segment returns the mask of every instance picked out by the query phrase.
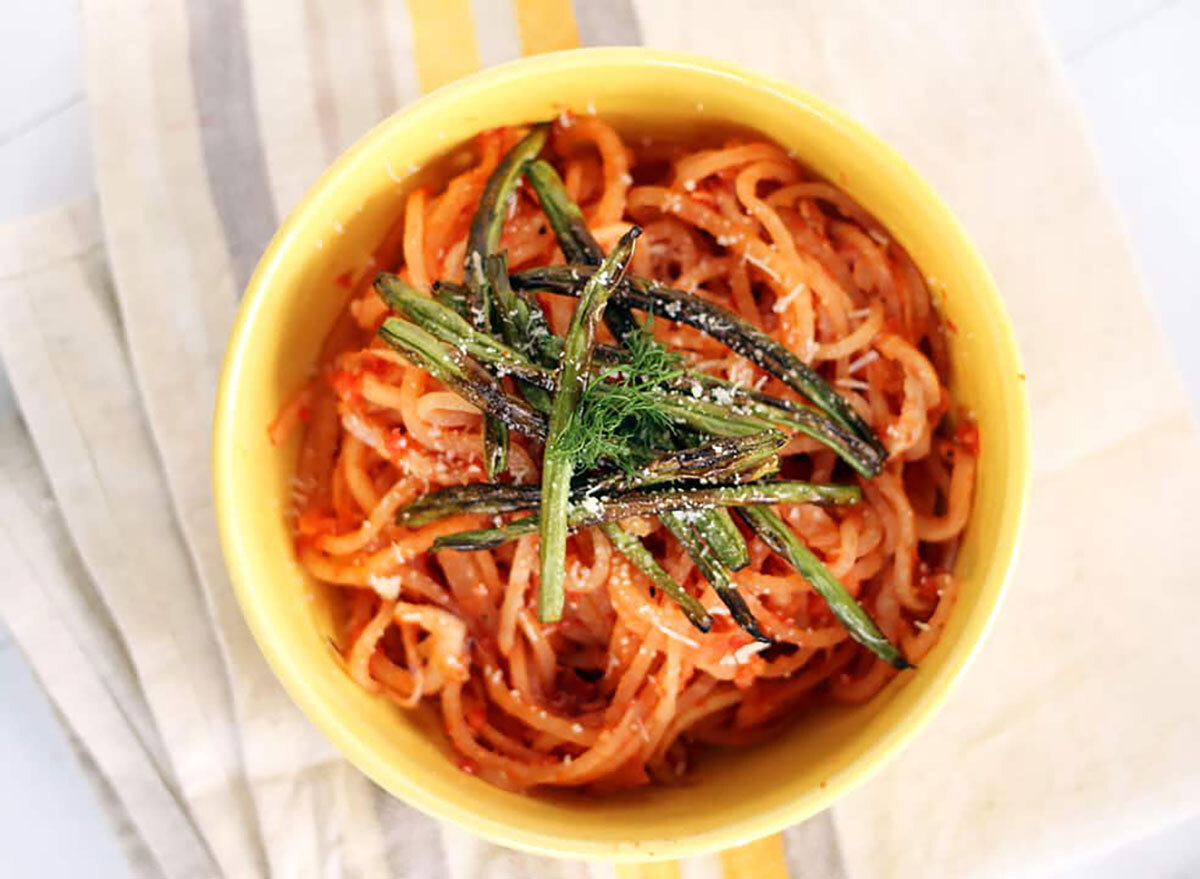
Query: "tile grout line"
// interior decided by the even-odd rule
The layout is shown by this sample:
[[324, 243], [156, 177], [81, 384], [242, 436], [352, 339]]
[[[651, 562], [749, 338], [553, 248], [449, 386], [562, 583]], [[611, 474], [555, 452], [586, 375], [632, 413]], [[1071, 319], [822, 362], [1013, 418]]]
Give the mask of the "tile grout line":
[[1065, 64], [1070, 65], [1086, 56], [1096, 49], [1110, 42], [1122, 34], [1135, 29], [1164, 11], [1178, 4], [1179, 0], [1164, 0], [1160, 3], [1108, 28], [1079, 47], [1068, 52], [1062, 50], [1061, 54]]
[[7, 131], [0, 133], [0, 147], [5, 147], [31, 133], [35, 131], [43, 124], [52, 120], [82, 103], [86, 97], [83, 91], [78, 91], [63, 100], [17, 124]]

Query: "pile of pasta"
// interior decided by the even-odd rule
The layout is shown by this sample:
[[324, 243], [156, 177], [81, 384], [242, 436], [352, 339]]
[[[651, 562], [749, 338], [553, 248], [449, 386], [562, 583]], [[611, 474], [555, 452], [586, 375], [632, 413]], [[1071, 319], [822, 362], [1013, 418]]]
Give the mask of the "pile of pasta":
[[[425, 292], [439, 279], [461, 281], [468, 226], [486, 180], [521, 129], [486, 131], [450, 158], [444, 186], [415, 188], [398, 207], [398, 219], [358, 278], [342, 278], [350, 301], [325, 343], [319, 371], [269, 428], [278, 443], [298, 428], [303, 434], [295, 482], [294, 536], [298, 558], [311, 575], [337, 592], [337, 652], [348, 674], [364, 688], [407, 708], [435, 705], [463, 769], [512, 790], [548, 785], [610, 789], [678, 779], [707, 744], [743, 745], [773, 734], [815, 705], [869, 700], [898, 672], [850, 639], [806, 581], [749, 532], [750, 564], [732, 578], [772, 644], [755, 641], [737, 626], [679, 545], [653, 518], [626, 520], [621, 526], [643, 538], [663, 567], [714, 614], [713, 629], [702, 634], [592, 527], [569, 539], [566, 606], [562, 621], [544, 626], [536, 618], [538, 539], [533, 534], [487, 552], [430, 551], [437, 535], [494, 524], [491, 517], [455, 515], [412, 530], [394, 523], [396, 509], [435, 488], [481, 481], [481, 413], [373, 336], [388, 311], [370, 284], [377, 271], [391, 271]], [[546, 151], [599, 243], [607, 249], [635, 222], [645, 230], [630, 270], [724, 305], [784, 343], [820, 372], [870, 424], [889, 451], [883, 474], [861, 483], [864, 501], [849, 507], [787, 506], [778, 511], [914, 664], [933, 647], [955, 603], [954, 554], [971, 506], [978, 438], [968, 419], [956, 412], [946, 386], [946, 333], [921, 274], [888, 232], [832, 184], [812, 177], [774, 143], [740, 140], [705, 149], [649, 139], [627, 140], [595, 116], [560, 117]], [[711, 338], [659, 317], [653, 334], [693, 366], [725, 379], [795, 400], [794, 392]], [[564, 261], [533, 195], [522, 188], [508, 210], [501, 242], [512, 270]], [[851, 478], [830, 450], [799, 435], [784, 450], [782, 473], [819, 482]], [[537, 482], [541, 450], [514, 435], [509, 469], [516, 482]], [[552, 330], [564, 334], [576, 300], [538, 294]]]

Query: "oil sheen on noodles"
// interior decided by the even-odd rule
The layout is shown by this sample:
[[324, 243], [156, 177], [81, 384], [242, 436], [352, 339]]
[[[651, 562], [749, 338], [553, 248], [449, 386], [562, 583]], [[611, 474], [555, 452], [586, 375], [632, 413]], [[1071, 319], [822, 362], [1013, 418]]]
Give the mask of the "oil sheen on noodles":
[[[898, 673], [849, 638], [805, 580], [785, 566], [757, 536], [746, 535], [752, 561], [733, 579], [773, 644], [767, 648], [736, 627], [678, 543], [653, 518], [622, 523], [646, 540], [665, 569], [708, 607], [716, 623], [702, 634], [592, 527], [571, 536], [567, 547], [567, 603], [561, 622], [545, 626], [536, 621], [537, 535], [485, 552], [430, 551], [437, 535], [491, 525], [491, 517], [455, 516], [411, 529], [394, 524], [395, 509], [434, 488], [483, 480], [480, 413], [373, 336], [387, 311], [370, 284], [378, 270], [392, 271], [425, 292], [437, 280], [461, 281], [470, 219], [491, 171], [523, 131], [487, 131], [450, 159], [444, 185], [418, 188], [397, 206], [397, 220], [359, 276], [340, 278], [329, 294], [351, 298], [325, 343], [319, 371], [270, 425], [275, 443], [303, 432], [295, 482], [294, 531], [297, 555], [310, 574], [336, 591], [338, 660], [362, 687], [407, 709], [427, 702], [439, 711], [462, 768], [506, 788], [583, 785], [597, 792], [684, 776], [707, 742], [740, 746], [770, 735], [819, 703], [867, 701]], [[924, 279], [888, 232], [832, 184], [814, 179], [772, 143], [741, 139], [703, 150], [641, 139], [626, 141], [599, 118], [560, 117], [545, 150], [605, 250], [635, 222], [645, 228], [631, 270], [724, 305], [802, 355], [858, 410], [884, 442], [890, 456], [880, 477], [862, 480], [863, 503], [831, 510], [803, 504], [777, 510], [914, 664], [932, 648], [954, 606], [957, 585], [949, 569], [970, 508], [979, 438], [955, 411], [945, 383], [947, 327], [937, 317]], [[791, 390], [708, 336], [659, 318], [654, 334], [697, 367], [723, 378], [795, 400]], [[563, 262], [554, 237], [526, 184], [507, 213], [501, 243], [513, 270]], [[800, 436], [785, 449], [783, 474], [827, 483], [838, 465], [833, 452]], [[514, 434], [509, 469], [517, 482], [537, 482], [541, 450]], [[566, 331], [576, 299], [539, 296], [553, 331]]]

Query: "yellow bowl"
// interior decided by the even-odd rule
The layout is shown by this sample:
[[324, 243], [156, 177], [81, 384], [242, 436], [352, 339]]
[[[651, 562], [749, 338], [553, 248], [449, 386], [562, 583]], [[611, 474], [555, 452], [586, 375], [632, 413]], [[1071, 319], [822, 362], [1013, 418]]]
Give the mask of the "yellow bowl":
[[[339, 159], [310, 190], [273, 239], [250, 282], [228, 347], [216, 405], [213, 464], [217, 513], [226, 560], [243, 612], [265, 656], [297, 704], [343, 753], [374, 781], [417, 808], [505, 845], [552, 855], [627, 860], [678, 858], [733, 846], [777, 831], [827, 807], [893, 757], [942, 705], [985, 635], [1001, 598], [1018, 542], [1029, 479], [1029, 417], [1018, 355], [1000, 298], [980, 258], [943, 202], [898, 154], [843, 113], [792, 86], [713, 60], [668, 52], [623, 48], [571, 51], [527, 59], [480, 73], [437, 91], [381, 123]], [[272, 448], [265, 429], [284, 400], [308, 375], [327, 329], [344, 302], [337, 275], [362, 266], [423, 166], [483, 129], [552, 117], [564, 108], [599, 114], [625, 130], [738, 126], [756, 130], [794, 152], [804, 164], [838, 185], [885, 224], [935, 285], [943, 313], [957, 328], [951, 339], [955, 397], [977, 418], [982, 440], [974, 511], [955, 569], [962, 582], [961, 599], [939, 644], [916, 671], [904, 675], [868, 704], [807, 717], [777, 741], [705, 761], [687, 787], [648, 787], [618, 796], [588, 799], [570, 794], [520, 795], [500, 790], [457, 770], [433, 714], [406, 713], [358, 688], [335, 662], [325, 639], [331, 623], [323, 595], [296, 564], [284, 516], [297, 447]]]

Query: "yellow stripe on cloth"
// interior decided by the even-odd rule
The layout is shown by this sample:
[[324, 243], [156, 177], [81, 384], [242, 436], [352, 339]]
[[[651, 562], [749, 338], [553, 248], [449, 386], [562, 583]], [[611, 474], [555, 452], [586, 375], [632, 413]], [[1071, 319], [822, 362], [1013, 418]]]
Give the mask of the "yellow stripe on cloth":
[[722, 852], [720, 856], [724, 879], [788, 879], [788, 871], [784, 856], [782, 837], [777, 834]]
[[526, 56], [558, 50], [579, 47], [579, 34], [572, 3], [568, 0], [515, 0], [516, 17], [522, 54]]
[[781, 835], [776, 834], [766, 838], [704, 858], [705, 863], [698, 865], [689, 865], [689, 871], [682, 870], [679, 862], [663, 862], [619, 864], [616, 870], [616, 879], [680, 879], [684, 875], [696, 874], [694, 867], [699, 866], [699, 872], [705, 875], [719, 876], [723, 879], [788, 879], [789, 873], [785, 860]]
[[616, 872], [616, 879], [680, 879], [680, 873], [678, 861], [666, 862], [626, 863], [617, 865]]
[[411, 19], [416, 65], [422, 91], [427, 92], [478, 70], [480, 65], [473, 20], [469, 0], [407, 0]]

